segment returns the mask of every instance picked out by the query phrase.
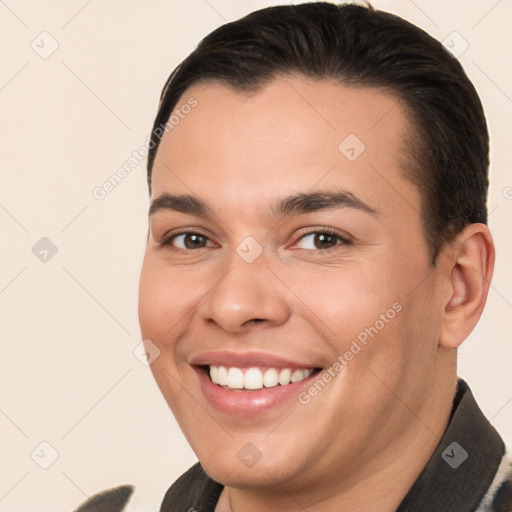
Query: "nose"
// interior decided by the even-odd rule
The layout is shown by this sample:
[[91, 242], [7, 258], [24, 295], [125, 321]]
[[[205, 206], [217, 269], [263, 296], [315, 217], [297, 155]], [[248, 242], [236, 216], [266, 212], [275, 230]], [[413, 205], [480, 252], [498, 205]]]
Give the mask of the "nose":
[[234, 251], [228, 265], [223, 267], [222, 273], [211, 290], [203, 298], [198, 306], [198, 313], [202, 320], [208, 323], [215, 324], [224, 330], [233, 333], [243, 332], [255, 324], [265, 323], [269, 326], [277, 326], [286, 322], [290, 313], [290, 307], [287, 301], [286, 287], [275, 276], [268, 267], [264, 253], [254, 262], [248, 264]]

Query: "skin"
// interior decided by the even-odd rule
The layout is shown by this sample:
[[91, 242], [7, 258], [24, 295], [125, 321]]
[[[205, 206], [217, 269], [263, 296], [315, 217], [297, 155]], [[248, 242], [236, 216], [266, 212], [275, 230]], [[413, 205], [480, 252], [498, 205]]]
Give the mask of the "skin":
[[[404, 141], [412, 128], [404, 111], [393, 95], [368, 88], [356, 88], [296, 77], [281, 77], [254, 94], [242, 93], [218, 84], [196, 84], [183, 94], [180, 105], [193, 96], [199, 105], [162, 138], [153, 169], [152, 201], [165, 193], [194, 195], [208, 204], [214, 214], [205, 217], [161, 209], [150, 216], [147, 247], [141, 275], [139, 313], [142, 334], [159, 348], [160, 355], [150, 367], [165, 398], [207, 474], [226, 485], [216, 511], [394, 511], [424, 467], [445, 431], [456, 386], [456, 349], [476, 325], [485, 303], [494, 262], [494, 248], [488, 228], [481, 224], [468, 225], [454, 242], [446, 245], [434, 268], [423, 233], [419, 191], [405, 176]], [[264, 351], [327, 368], [348, 350], [356, 336], [374, 323], [396, 302], [403, 307], [307, 406], [294, 399], [256, 418], [241, 418], [218, 412], [202, 394], [189, 362], [193, 355], [203, 350]], [[335, 189], [347, 190], [379, 213], [373, 214], [349, 207], [271, 218], [270, 205], [288, 195]], [[337, 148], [348, 134], [356, 134], [367, 148], [354, 162], [349, 161]], [[162, 246], [160, 238], [189, 228], [207, 237], [200, 248], [185, 249], [183, 235]], [[262, 246], [263, 253], [250, 265], [237, 254], [236, 247], [250, 235]], [[236, 454], [249, 441], [263, 454], [251, 469], [242, 464]], [[335, 237], [324, 247], [313, 234], [328, 227], [353, 240], [345, 244]]]

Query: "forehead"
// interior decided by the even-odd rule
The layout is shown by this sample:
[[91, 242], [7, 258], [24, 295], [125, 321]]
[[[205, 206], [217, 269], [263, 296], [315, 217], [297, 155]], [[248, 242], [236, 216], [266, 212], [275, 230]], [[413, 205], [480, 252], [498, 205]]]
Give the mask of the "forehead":
[[[378, 89], [349, 87], [326, 81], [318, 81], [292, 77], [281, 77], [254, 93], [239, 92], [225, 85], [199, 83], [186, 90], [175, 109], [174, 120], [179, 119], [164, 135], [156, 156], [153, 171], [153, 198], [164, 192], [188, 193], [220, 202], [237, 201], [239, 206], [257, 203], [259, 199], [277, 196], [284, 188], [298, 192], [319, 188], [341, 187], [367, 199], [369, 204], [383, 199], [383, 193], [398, 203], [403, 203], [403, 195], [417, 194], [403, 174], [406, 163], [404, 145], [411, 126], [399, 99]], [[182, 107], [192, 99], [197, 103], [192, 109]]]

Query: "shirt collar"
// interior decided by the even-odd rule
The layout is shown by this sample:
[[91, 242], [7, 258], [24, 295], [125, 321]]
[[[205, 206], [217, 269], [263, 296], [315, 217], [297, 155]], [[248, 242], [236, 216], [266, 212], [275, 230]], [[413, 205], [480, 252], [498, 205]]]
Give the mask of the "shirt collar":
[[499, 435], [480, 410], [467, 383], [459, 378], [452, 409], [451, 418], [445, 433], [431, 458], [402, 502], [396, 512], [425, 512], [451, 510], [459, 512], [474, 512], [492, 482], [503, 455], [505, 447]]

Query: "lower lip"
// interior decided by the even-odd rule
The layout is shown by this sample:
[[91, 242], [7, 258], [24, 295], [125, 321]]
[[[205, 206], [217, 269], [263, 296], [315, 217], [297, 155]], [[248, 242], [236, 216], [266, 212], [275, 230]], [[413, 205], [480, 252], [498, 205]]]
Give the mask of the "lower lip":
[[198, 376], [201, 389], [206, 398], [220, 411], [227, 414], [245, 417], [255, 417], [266, 413], [291, 400], [296, 400], [298, 403], [298, 395], [302, 387], [308, 386], [310, 382], [318, 377], [318, 372], [314, 373], [304, 380], [286, 385], [279, 385], [269, 388], [263, 388], [260, 390], [241, 390], [229, 391], [212, 382], [205, 372], [201, 368], [193, 367]]

